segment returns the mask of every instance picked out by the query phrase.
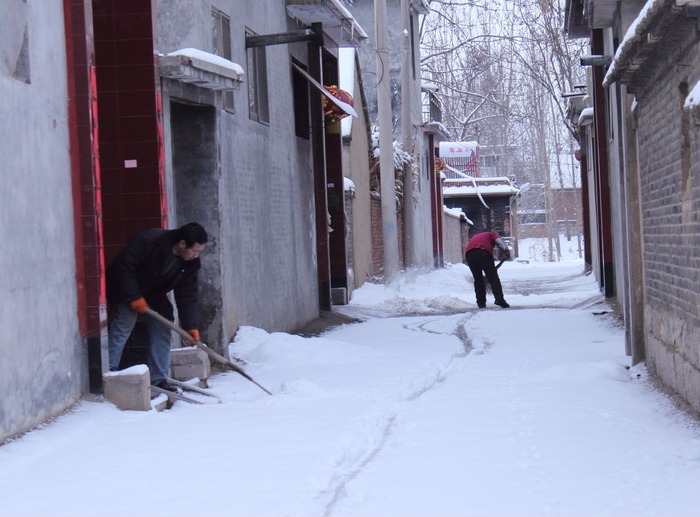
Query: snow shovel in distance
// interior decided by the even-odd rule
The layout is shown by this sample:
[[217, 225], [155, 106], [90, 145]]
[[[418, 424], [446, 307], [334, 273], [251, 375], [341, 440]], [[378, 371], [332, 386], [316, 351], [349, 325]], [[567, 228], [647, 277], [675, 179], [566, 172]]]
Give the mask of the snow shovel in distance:
[[272, 396], [272, 393], [258, 383], [241, 368], [237, 365], [216, 352], [205, 344], [198, 340], [194, 340], [190, 334], [149, 307], [147, 307], [145, 313], [164, 325], [175, 331], [185, 340], [194, 343], [194, 345], [203, 350], [213, 359], [238, 373], [256, 385], [268, 394]]

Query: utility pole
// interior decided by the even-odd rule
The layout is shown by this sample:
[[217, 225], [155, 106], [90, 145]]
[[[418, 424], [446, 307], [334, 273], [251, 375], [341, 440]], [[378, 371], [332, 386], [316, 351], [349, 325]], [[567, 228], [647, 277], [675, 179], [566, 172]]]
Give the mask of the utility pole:
[[391, 85], [388, 37], [388, 29], [386, 17], [386, 0], [375, 0], [375, 26], [377, 57], [377, 94], [380, 160], [381, 206], [383, 229], [384, 275], [385, 281], [391, 281], [399, 271], [398, 240], [398, 232], [396, 206], [396, 194], [393, 153], [392, 117], [391, 106]]
[[[413, 60], [412, 49], [410, 38], [411, 34], [411, 21], [408, 0], [400, 0], [401, 38], [401, 133], [403, 150], [411, 156], [414, 157], [414, 141], [413, 126], [411, 118], [411, 109], [413, 100], [412, 81]], [[403, 229], [404, 239], [404, 258], [405, 266], [415, 266], [417, 262], [415, 231], [416, 225], [416, 213], [413, 201], [413, 159], [412, 164], [405, 172], [404, 179], [404, 203], [403, 207], [404, 219]]]

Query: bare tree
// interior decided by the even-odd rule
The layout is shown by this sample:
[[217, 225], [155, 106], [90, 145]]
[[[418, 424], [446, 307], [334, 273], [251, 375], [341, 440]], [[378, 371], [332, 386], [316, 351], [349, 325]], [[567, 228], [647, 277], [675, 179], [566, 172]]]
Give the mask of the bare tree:
[[423, 75], [425, 80], [439, 87], [443, 110], [443, 122], [458, 140], [476, 140], [484, 147], [500, 147], [504, 153], [516, 148], [506, 174], [521, 184], [529, 183], [542, 185], [548, 218], [545, 224], [550, 230], [550, 260], [560, 255], [557, 221], [553, 218], [551, 188], [560, 189], [580, 185], [575, 176], [577, 172], [566, 156], [573, 153], [574, 131], [566, 116], [567, 105], [562, 95], [584, 81], [583, 72], [578, 63], [582, 45], [580, 41], [567, 39], [563, 34], [563, 7], [558, 0], [434, 0], [431, 4], [434, 13], [424, 19], [421, 33]]

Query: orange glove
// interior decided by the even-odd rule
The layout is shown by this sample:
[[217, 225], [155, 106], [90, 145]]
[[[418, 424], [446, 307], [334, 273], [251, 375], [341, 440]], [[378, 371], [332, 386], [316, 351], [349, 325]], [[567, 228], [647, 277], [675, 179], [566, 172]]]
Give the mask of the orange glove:
[[134, 310], [140, 313], [145, 313], [145, 312], [148, 307], [148, 305], [145, 299], [145, 298], [142, 297], [135, 300], [130, 303], [130, 307]]
[[[200, 341], [200, 335], [198, 330], [196, 329], [186, 331], [194, 338], [194, 341]], [[195, 344], [188, 340], [185, 340], [185, 344], [189, 346], [194, 345], [192, 344]]]

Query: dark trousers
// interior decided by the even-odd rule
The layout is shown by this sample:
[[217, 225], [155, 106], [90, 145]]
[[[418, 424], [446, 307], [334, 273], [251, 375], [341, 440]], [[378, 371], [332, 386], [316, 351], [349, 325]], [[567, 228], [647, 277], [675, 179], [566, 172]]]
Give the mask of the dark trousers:
[[491, 287], [496, 302], [504, 300], [503, 292], [493, 256], [486, 251], [480, 248], [476, 248], [467, 252], [465, 256], [467, 264], [471, 271], [474, 279], [474, 288], [476, 296], [476, 301], [478, 306], [485, 306], [486, 300], [486, 286], [484, 280], [485, 275]]

